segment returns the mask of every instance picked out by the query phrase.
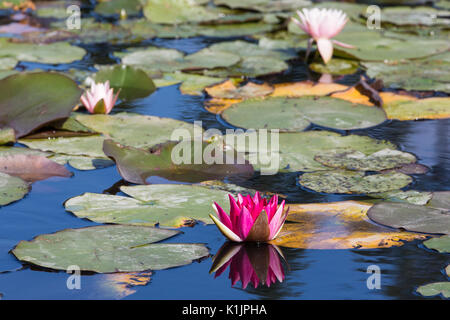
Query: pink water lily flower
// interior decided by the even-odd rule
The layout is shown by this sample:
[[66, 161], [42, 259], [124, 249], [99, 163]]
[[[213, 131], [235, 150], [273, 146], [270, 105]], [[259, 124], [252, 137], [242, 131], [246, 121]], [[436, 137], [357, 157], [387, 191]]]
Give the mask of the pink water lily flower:
[[120, 91], [114, 96], [114, 90], [110, 86], [109, 80], [104, 83], [98, 83], [92, 82], [91, 88], [84, 93], [81, 98], [81, 101], [86, 108], [90, 113], [102, 114], [106, 114], [110, 113], [116, 102]]
[[297, 10], [297, 13], [301, 21], [300, 21], [292, 17], [292, 21], [301, 28], [301, 29], [312, 37], [308, 43], [308, 54], [313, 40], [317, 43], [318, 50], [325, 63], [328, 63], [333, 54], [333, 43], [346, 48], [354, 48], [356, 47], [334, 40], [329, 40], [341, 32], [348, 20], [347, 16], [343, 11], [335, 9], [321, 9], [315, 8], [309, 9]]
[[212, 204], [215, 210], [219, 219], [212, 215], [210, 216], [221, 232], [230, 240], [236, 242], [252, 241], [257, 242], [264, 242], [272, 240], [277, 237], [287, 217], [288, 210], [284, 211], [285, 200], [278, 207], [278, 196], [275, 195], [268, 201], [260, 196], [258, 191], [253, 198], [249, 195], [246, 196], [238, 195], [237, 202], [232, 195], [229, 195], [230, 205], [230, 216], [216, 203]]

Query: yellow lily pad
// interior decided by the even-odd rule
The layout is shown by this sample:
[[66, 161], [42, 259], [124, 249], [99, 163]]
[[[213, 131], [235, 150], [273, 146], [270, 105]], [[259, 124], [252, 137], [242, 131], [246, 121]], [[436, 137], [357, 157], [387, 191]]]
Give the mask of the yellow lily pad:
[[293, 204], [289, 205], [290, 210], [287, 220], [294, 223], [286, 223], [277, 238], [270, 243], [286, 247], [306, 249], [348, 249], [357, 248], [362, 249], [385, 248], [396, 246], [402, 246], [405, 241], [411, 241], [417, 239], [425, 239], [426, 235], [407, 232], [403, 232], [380, 226], [371, 222], [366, 214], [368, 210], [372, 205], [368, 203], [356, 201], [341, 201], [343, 202], [308, 204]]
[[384, 102], [383, 107], [389, 119], [406, 120], [431, 119], [439, 119], [450, 118], [450, 97], [432, 97], [434, 98], [416, 99], [414, 100], [405, 98], [405, 100], [398, 99], [397, 101]]

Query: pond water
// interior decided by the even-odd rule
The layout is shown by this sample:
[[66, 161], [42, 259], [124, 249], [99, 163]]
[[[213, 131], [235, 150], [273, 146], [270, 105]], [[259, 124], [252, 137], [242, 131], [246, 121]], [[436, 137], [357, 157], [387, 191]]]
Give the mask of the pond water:
[[[210, 257], [186, 266], [153, 272], [149, 283], [142, 286], [122, 286], [110, 276], [97, 274], [83, 274], [81, 280], [81, 290], [68, 290], [66, 284], [69, 275], [64, 272], [55, 272], [20, 263], [9, 251], [21, 240], [29, 240], [40, 234], [52, 233], [68, 228], [76, 228], [97, 225], [92, 222], [78, 218], [64, 210], [63, 204], [67, 199], [85, 192], [110, 192], [115, 184], [122, 183], [115, 166], [86, 172], [71, 169], [75, 174], [71, 179], [53, 178], [34, 183], [31, 191], [25, 199], [0, 209], [0, 291], [6, 299], [251, 299], [423, 299], [414, 291], [418, 286], [433, 282], [447, 280], [442, 270], [450, 261], [450, 257], [424, 248], [419, 241], [410, 242], [400, 247], [365, 250], [326, 250], [282, 249], [286, 261], [284, 281], [273, 284], [268, 288], [264, 286], [241, 288], [240, 281], [233, 286], [227, 272], [216, 278], [209, 271], [213, 262]], [[425, 120], [421, 121], [389, 121], [377, 127], [366, 130], [358, 130], [353, 133], [391, 141], [402, 150], [415, 154], [420, 162], [431, 169], [426, 175], [414, 176], [414, 182], [410, 189], [434, 191], [449, 190], [450, 171], [449, 120]], [[115, 112], [125, 110], [143, 114], [174, 118], [189, 122], [201, 120], [205, 129], [216, 128], [223, 130], [231, 127], [203, 108], [204, 97], [181, 95], [177, 84], [159, 89], [150, 96], [116, 108]], [[297, 182], [298, 174], [279, 174], [275, 176], [257, 176], [240, 184], [246, 187], [288, 195], [287, 203], [305, 203], [338, 201], [352, 199], [366, 199], [361, 196], [331, 195], [315, 193], [301, 188]], [[205, 243], [214, 255], [223, 244], [225, 239], [214, 225], [199, 225], [180, 229], [184, 232], [166, 242]], [[182, 40], [166, 40], [148, 41], [140, 45], [154, 45], [177, 49], [189, 53], [197, 51], [218, 40], [212, 39], [193, 38]], [[89, 68], [98, 63], [110, 63], [116, 60], [110, 53], [119, 47], [97, 45], [84, 47], [90, 52], [84, 60], [69, 67]], [[293, 62], [290, 69], [280, 78], [269, 77], [265, 80], [280, 82], [306, 80], [309, 76], [302, 62]], [[381, 270], [381, 289], [369, 290], [365, 282], [370, 275], [366, 272], [369, 265], [378, 265]], [[50, 67], [46, 65], [27, 63], [21, 63], [20, 68], [66, 69], [70, 66]], [[351, 84], [358, 80], [358, 74], [341, 79], [342, 83]]]

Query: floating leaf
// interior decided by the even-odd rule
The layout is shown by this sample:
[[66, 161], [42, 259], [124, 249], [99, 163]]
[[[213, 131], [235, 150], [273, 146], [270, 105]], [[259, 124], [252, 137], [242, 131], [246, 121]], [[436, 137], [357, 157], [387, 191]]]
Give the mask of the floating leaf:
[[383, 248], [395, 246], [402, 246], [405, 241], [411, 241], [415, 239], [424, 239], [426, 236], [407, 232], [395, 231], [371, 223], [365, 214], [371, 205], [367, 203], [354, 201], [343, 201], [343, 202], [308, 204], [289, 204], [290, 211], [287, 220], [295, 223], [286, 223], [279, 235], [272, 243], [278, 245], [287, 247], [307, 249], [345, 249], [358, 248], [362, 249]]
[[393, 202], [383, 202], [373, 206], [368, 213], [370, 219], [378, 223], [396, 228], [401, 228], [410, 231], [437, 234], [450, 234], [450, 215], [449, 208], [434, 208], [430, 206], [421, 206], [407, 203]]
[[258, 84], [250, 82], [238, 88], [230, 79], [222, 83], [205, 89], [208, 94], [214, 98], [225, 99], [244, 99], [256, 97], [260, 97], [265, 96], [273, 92], [273, 88], [267, 84]]
[[447, 282], [442, 282], [432, 283], [418, 287], [417, 292], [424, 296], [432, 296], [441, 295], [445, 298], [450, 298], [450, 283], [449, 281]]
[[153, 79], [155, 83], [158, 87], [176, 84], [181, 82], [180, 90], [182, 94], [193, 95], [202, 95], [204, 88], [217, 83], [221, 82], [225, 80], [224, 78], [211, 77], [193, 74], [179, 72], [173, 73], [164, 73], [162, 78], [157, 78]]
[[[237, 127], [259, 129], [265, 128], [270, 129], [279, 129], [283, 131], [302, 131], [308, 127], [311, 122], [326, 127], [344, 130], [360, 129], [375, 126], [387, 120], [382, 109], [359, 104], [354, 104], [345, 100], [326, 97], [322, 97], [317, 99], [310, 97], [304, 97], [300, 98], [283, 98], [251, 99], [235, 104], [223, 111], [222, 116], [229, 123]], [[260, 116], [254, 117], [255, 113]]]
[[450, 253], [450, 236], [441, 236], [443, 237], [429, 239], [423, 243], [427, 248], [435, 250], [442, 253]]
[[380, 13], [383, 17], [382, 24], [392, 24], [402, 26], [412, 25], [416, 27], [417, 26], [437, 26], [441, 25], [444, 26], [449, 26], [450, 22], [444, 17], [449, 16], [450, 12], [436, 9], [429, 7], [419, 7], [415, 8], [403, 7], [389, 7], [387, 8], [383, 8]]
[[81, 91], [73, 80], [65, 76], [54, 73], [37, 72], [28, 74], [18, 74], [10, 76], [0, 81], [0, 128], [5, 127], [14, 128], [17, 137], [21, 137], [46, 124], [52, 121], [68, 117], [73, 108], [78, 102], [81, 95]]
[[235, 9], [245, 9], [259, 11], [264, 12], [285, 11], [294, 10], [303, 7], [308, 6], [312, 3], [307, 0], [292, 0], [288, 1], [282, 0], [248, 0], [244, 1], [236, 0], [214, 0], [215, 5], [224, 5], [230, 8]]
[[349, 149], [333, 150], [330, 150], [319, 153], [315, 156], [315, 160], [329, 167], [351, 170], [370, 171], [380, 171], [400, 167], [406, 164], [415, 163], [417, 159], [414, 155], [401, 151], [389, 149], [384, 149], [369, 155], [367, 155], [361, 152]]
[[4, 173], [0, 172], [0, 206], [6, 205], [18, 200], [22, 199], [29, 191], [29, 185], [24, 181], [18, 177], [14, 177]]
[[172, 184], [153, 184], [144, 186], [120, 187], [121, 191], [132, 197], [112, 195], [88, 193], [69, 199], [65, 204], [66, 210], [74, 213], [77, 217], [90, 219], [94, 222], [151, 226], [158, 224], [162, 226], [173, 227], [192, 226], [197, 220], [209, 224], [213, 223], [209, 216], [212, 211], [211, 204], [215, 201], [221, 205], [228, 206], [228, 192], [201, 186]]
[[48, 44], [39, 44], [17, 43], [8, 42], [8, 39], [0, 39], [0, 57], [11, 57], [21, 61], [34, 62], [52, 64], [72, 63], [77, 60], [81, 60], [87, 51], [79, 47], [73, 46], [66, 42], [59, 42]]
[[127, 15], [136, 15], [140, 13], [141, 7], [141, 2], [138, 0], [105, 0], [97, 4], [94, 11], [99, 14], [104, 15], [120, 15], [123, 9]]
[[337, 171], [322, 171], [310, 173], [306, 173], [300, 176], [299, 182], [302, 186], [317, 192], [346, 194], [347, 193], [374, 193], [400, 189], [406, 186], [412, 182], [412, 178], [404, 174], [398, 173], [388, 173], [367, 175], [363, 172], [355, 171], [335, 170]]
[[67, 270], [69, 266], [76, 265], [83, 271], [89, 271], [101, 273], [126, 272], [133, 272], [149, 270], [159, 270], [189, 264], [194, 260], [199, 259], [208, 255], [208, 250], [204, 245], [198, 244], [153, 243], [172, 237], [180, 232], [147, 227], [122, 225], [118, 226], [107, 225], [77, 229], [67, 229], [56, 233], [38, 236], [31, 241], [21, 241], [12, 252], [19, 260], [43, 267], [59, 270]]
[[26, 181], [32, 182], [46, 179], [53, 176], [67, 177], [71, 177], [72, 173], [63, 166], [41, 155], [34, 155], [16, 154], [18, 155], [4, 156], [0, 156], [0, 171], [7, 174], [18, 177]]
[[432, 197], [433, 194], [430, 192], [425, 192], [413, 190], [404, 191], [400, 190], [390, 191], [381, 193], [377, 193], [367, 194], [371, 197], [383, 199], [388, 201], [399, 202], [406, 202], [418, 205], [423, 205], [427, 204]]
[[322, 62], [316, 62], [309, 64], [309, 68], [315, 72], [325, 74], [338, 75], [342, 75], [353, 74], [358, 70], [359, 66], [358, 62], [352, 60], [348, 60], [335, 58], [329, 61], [326, 65]]
[[198, 22], [211, 21], [216, 19], [220, 16], [218, 12], [208, 11], [205, 7], [198, 5], [188, 0], [148, 0], [144, 6], [144, 14], [147, 19], [153, 23], [166, 24], [178, 24], [188, 22]]
[[[243, 159], [236, 157], [234, 150], [223, 151], [223, 155], [217, 155], [221, 159], [221, 163], [206, 163], [204, 158], [201, 158], [199, 162], [193, 153], [197, 152], [201, 155], [218, 152], [215, 145], [200, 141], [193, 141], [171, 142], [155, 146], [149, 150], [139, 149], [131, 147], [125, 147], [110, 140], [104, 142], [104, 153], [115, 161], [120, 174], [127, 181], [140, 184], [146, 184], [149, 177], [156, 176], [176, 181], [195, 182], [211, 179], [222, 179], [226, 177], [238, 176], [241, 178], [250, 178], [253, 174], [253, 167]], [[174, 162], [175, 158], [181, 161], [178, 163]], [[222, 150], [223, 146], [217, 146]], [[179, 159], [176, 157], [183, 157]]]
[[4, 128], [0, 129], [0, 145], [11, 143], [13, 143], [16, 141], [14, 129], [10, 128]]
[[432, 98], [418, 99], [418, 100], [385, 102], [383, 106], [387, 116], [389, 119], [406, 120], [429, 119], [439, 119], [450, 118], [450, 97], [434, 97]]
[[97, 82], [104, 82], [109, 81], [112, 88], [116, 90], [120, 90], [119, 97], [123, 100], [131, 100], [145, 97], [153, 93], [156, 89], [155, 85], [152, 80], [143, 70], [123, 65], [118, 65], [107, 68], [103, 68], [95, 74], [94, 79]]

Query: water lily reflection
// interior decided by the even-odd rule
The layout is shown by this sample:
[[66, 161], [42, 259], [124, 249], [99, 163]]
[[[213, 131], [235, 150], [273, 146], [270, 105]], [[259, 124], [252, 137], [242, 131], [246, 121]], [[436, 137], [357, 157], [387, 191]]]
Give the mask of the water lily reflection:
[[285, 278], [284, 270], [282, 262], [284, 259], [281, 249], [274, 245], [263, 243], [238, 243], [226, 242], [219, 250], [213, 259], [213, 264], [209, 273], [215, 272], [215, 278], [221, 275], [230, 266], [229, 276], [233, 286], [240, 280], [244, 290], [251, 281], [255, 289], [260, 285], [270, 286], [278, 281], [283, 282]]

